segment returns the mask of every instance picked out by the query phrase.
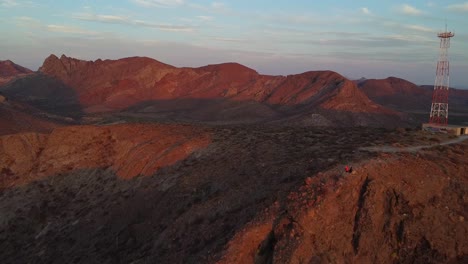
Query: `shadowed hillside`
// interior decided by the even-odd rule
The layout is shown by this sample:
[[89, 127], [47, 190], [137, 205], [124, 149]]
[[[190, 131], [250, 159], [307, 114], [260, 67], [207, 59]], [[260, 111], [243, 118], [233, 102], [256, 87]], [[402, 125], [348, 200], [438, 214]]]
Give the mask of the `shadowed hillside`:
[[54, 118], [55, 119], [47, 118], [47, 115], [28, 105], [16, 102], [5, 96], [0, 93], [0, 135], [11, 134], [22, 132], [49, 132], [53, 129], [64, 124], [66, 120]]
[[[3, 263], [25, 263], [36, 261], [51, 263], [77, 262], [82, 263], [296, 263], [372, 262], [437, 263], [460, 259], [468, 254], [465, 238], [468, 231], [462, 196], [466, 193], [466, 144], [440, 147], [413, 154], [381, 154], [359, 150], [367, 146], [428, 144], [447, 139], [422, 132], [392, 132], [382, 129], [349, 129], [344, 133], [338, 130], [289, 127], [251, 126], [218, 126], [214, 127], [128, 124], [123, 125], [72, 127], [56, 129], [50, 134], [21, 134], [0, 137], [2, 184], [0, 191], [0, 257]], [[355, 174], [343, 174], [344, 164], [352, 164]], [[436, 164], [431, 161], [436, 157], [440, 162]]]
[[[405, 80], [393, 77], [385, 79], [371, 79], [358, 82], [360, 89], [372, 100], [391, 109], [407, 113], [416, 120], [420, 122], [427, 122], [429, 118], [429, 114], [431, 107], [433, 90], [433, 86], [419, 86]], [[449, 95], [449, 124], [468, 124], [468, 91], [450, 88]]]
[[36, 73], [18, 79], [0, 88], [0, 91], [13, 100], [25, 103], [35, 107], [43, 111], [53, 114], [67, 116], [75, 118], [80, 118], [83, 114], [82, 108], [78, 99], [75, 91], [59, 80], [40, 73]]

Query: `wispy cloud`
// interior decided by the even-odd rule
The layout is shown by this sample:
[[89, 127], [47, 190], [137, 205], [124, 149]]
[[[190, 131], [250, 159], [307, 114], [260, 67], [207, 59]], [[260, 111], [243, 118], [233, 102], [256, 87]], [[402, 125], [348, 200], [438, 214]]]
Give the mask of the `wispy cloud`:
[[131, 20], [127, 17], [112, 15], [102, 15], [87, 13], [79, 13], [81, 14], [76, 14], [72, 17], [79, 20], [90, 21], [118, 24], [127, 24], [131, 22]]
[[134, 22], [133, 20], [133, 24], [137, 26], [142, 26], [146, 27], [155, 28], [163, 31], [180, 32], [192, 32], [196, 29], [194, 27], [181, 25], [163, 24], [153, 23], [139, 20], [135, 20]]
[[139, 26], [153, 28], [158, 29], [163, 31], [180, 32], [191, 32], [195, 30], [195, 27], [191, 26], [181, 25], [177, 25], [160, 23], [156, 23], [140, 20], [134, 20], [128, 17], [112, 15], [104, 15], [85, 13], [81, 13], [73, 16], [74, 20], [75, 19], [86, 21], [106, 23], [115, 24], [122, 24], [132, 26]]
[[220, 37], [216, 37], [212, 39], [216, 41], [227, 42], [237, 42], [235, 43], [245, 42], [246, 40], [247, 39], [235, 38], [228, 38]]
[[47, 30], [52, 32], [67, 33], [85, 35], [94, 35], [98, 34], [98, 33], [94, 31], [90, 31], [79, 27], [62, 25], [55, 25], [51, 24], [53, 25], [47, 25]]
[[194, 9], [200, 10], [211, 13], [230, 13], [232, 12], [226, 4], [222, 2], [212, 2], [211, 4], [205, 5], [192, 3], [188, 3], [187, 6]]
[[404, 4], [400, 7], [399, 11], [404, 14], [408, 15], [417, 16], [424, 14], [424, 12], [423, 11], [416, 8], [408, 4]]
[[226, 9], [226, 4], [225, 4], [222, 2], [212, 2], [211, 5], [212, 8], [217, 9]]
[[13, 7], [18, 6], [20, 5], [18, 1], [14, 0], [0, 0], [0, 6], [5, 7]]
[[300, 25], [309, 24], [313, 24], [328, 23], [322, 19], [318, 16], [310, 14], [273, 14], [271, 15], [261, 15], [257, 17], [268, 22], [278, 23], [283, 25], [296, 24], [302, 24]]
[[468, 12], [468, 2], [463, 2], [465, 3], [455, 4], [454, 4], [447, 6], [447, 9], [451, 11], [462, 12]]
[[197, 16], [198, 19], [204, 21], [212, 21], [214, 18], [215, 17], [209, 16]]
[[37, 3], [33, 3], [32, 1], [16, 0], [0, 0], [0, 7], [10, 8], [17, 7], [15, 8], [22, 7], [30, 7], [37, 6]]
[[364, 7], [360, 9], [363, 14], [370, 15], [371, 13], [371, 11], [366, 7]]
[[161, 7], [163, 8], [176, 7], [184, 4], [186, 2], [183, 0], [131, 0], [135, 3], [142, 6], [149, 7]]
[[39, 22], [39, 20], [31, 17], [25, 16], [19, 16], [21, 17], [16, 17], [16, 20], [20, 22], [35, 23]]
[[434, 32], [436, 31], [432, 29], [424, 26], [418, 25], [405, 25], [404, 27], [408, 29], [424, 32]]

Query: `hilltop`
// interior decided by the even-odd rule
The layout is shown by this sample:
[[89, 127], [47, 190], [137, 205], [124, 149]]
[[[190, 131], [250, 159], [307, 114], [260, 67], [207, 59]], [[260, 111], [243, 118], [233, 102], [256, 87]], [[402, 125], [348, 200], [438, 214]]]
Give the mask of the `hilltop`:
[[25, 76], [29, 74], [33, 73], [33, 71], [21, 66], [14, 63], [10, 60], [6, 60], [4, 61], [0, 61], [0, 86], [5, 84], [18, 77]]

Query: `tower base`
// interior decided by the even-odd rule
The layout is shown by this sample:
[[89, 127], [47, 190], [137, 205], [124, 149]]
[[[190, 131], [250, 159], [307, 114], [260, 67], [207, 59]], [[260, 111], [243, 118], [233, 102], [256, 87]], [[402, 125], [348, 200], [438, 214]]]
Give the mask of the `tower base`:
[[468, 135], [468, 126], [464, 126], [446, 125], [440, 125], [428, 123], [424, 123], [423, 125], [422, 123], [422, 130], [437, 133], [443, 133], [450, 134], [458, 136], [464, 135]]

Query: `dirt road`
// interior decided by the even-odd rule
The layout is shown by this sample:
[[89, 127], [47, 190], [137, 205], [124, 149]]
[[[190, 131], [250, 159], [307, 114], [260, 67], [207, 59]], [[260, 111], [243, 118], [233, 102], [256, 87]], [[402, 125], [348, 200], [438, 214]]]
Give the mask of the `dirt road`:
[[423, 145], [404, 147], [383, 146], [379, 146], [365, 147], [359, 149], [361, 150], [375, 152], [384, 152], [388, 153], [405, 152], [416, 152], [425, 149], [437, 146], [447, 145], [459, 143], [464, 141], [468, 139], [468, 136], [460, 136], [458, 138], [434, 144], [428, 145]]

